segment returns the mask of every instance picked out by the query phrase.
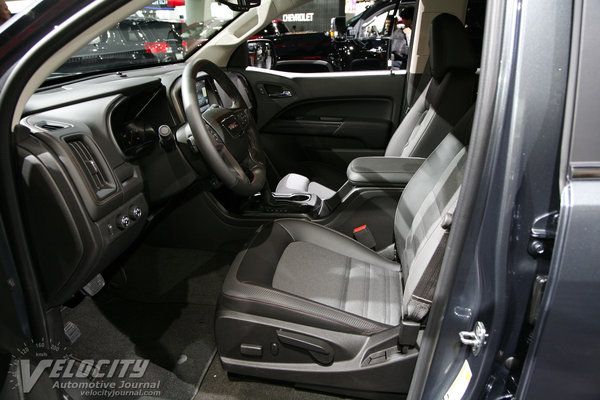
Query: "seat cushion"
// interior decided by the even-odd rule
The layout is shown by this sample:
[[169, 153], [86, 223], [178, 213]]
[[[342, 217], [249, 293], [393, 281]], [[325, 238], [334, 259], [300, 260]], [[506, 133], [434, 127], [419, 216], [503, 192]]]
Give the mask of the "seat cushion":
[[220, 303], [228, 309], [338, 331], [363, 334], [376, 333], [399, 323], [401, 313], [400, 306], [402, 295], [400, 270], [398, 264], [384, 258], [350, 238], [327, 228], [307, 221], [289, 219], [276, 221], [261, 228], [243, 251], [237, 257], [225, 281]]
[[290, 243], [286, 248], [277, 266], [273, 280], [273, 288], [315, 301], [354, 314], [389, 325], [398, 325], [400, 316], [401, 290], [398, 265], [392, 269], [387, 265], [362, 261], [308, 242], [299, 241]]

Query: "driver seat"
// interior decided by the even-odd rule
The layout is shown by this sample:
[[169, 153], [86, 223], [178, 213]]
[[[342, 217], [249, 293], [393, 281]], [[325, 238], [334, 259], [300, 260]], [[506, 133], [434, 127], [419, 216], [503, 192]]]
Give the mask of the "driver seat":
[[[474, 48], [463, 24], [455, 15], [441, 14], [432, 19], [430, 35], [430, 52], [431, 80], [405, 116], [391, 138], [385, 151], [385, 157], [419, 157], [426, 158], [442, 140], [450, 129], [458, 123], [475, 101], [478, 81], [476, 71], [478, 63]], [[283, 177], [277, 185], [275, 193], [312, 193], [324, 200], [331, 198], [346, 180], [346, 175], [322, 163], [307, 162], [298, 167], [300, 173], [290, 173]]]
[[[215, 331], [218, 351], [224, 368], [229, 372], [294, 382], [298, 385], [320, 390], [371, 397], [375, 393], [407, 393], [418, 354], [417, 338], [431, 303], [447, 235], [447, 226], [443, 221], [452, 213], [457, 202], [464, 173], [473, 112], [471, 110], [444, 139], [423, 164], [406, 187], [398, 203], [394, 223], [394, 231], [397, 260], [389, 260], [343, 234], [305, 220], [283, 219], [262, 226], [234, 261], [224, 283], [217, 310]], [[429, 298], [422, 296], [423, 288], [428, 288]]]

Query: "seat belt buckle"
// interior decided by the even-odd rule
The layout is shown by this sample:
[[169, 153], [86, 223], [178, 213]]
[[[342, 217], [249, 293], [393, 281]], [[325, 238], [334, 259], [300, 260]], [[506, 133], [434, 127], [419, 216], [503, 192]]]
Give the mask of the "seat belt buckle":
[[412, 321], [408, 321], [403, 319], [400, 325], [400, 329], [398, 339], [398, 343], [401, 349], [404, 354], [408, 348], [413, 348], [416, 346], [418, 337], [421, 327], [420, 323]]
[[365, 246], [371, 249], [375, 249], [376, 245], [375, 239], [373, 235], [369, 229], [366, 224], [353, 229], [353, 235], [355, 240], [356, 240]]

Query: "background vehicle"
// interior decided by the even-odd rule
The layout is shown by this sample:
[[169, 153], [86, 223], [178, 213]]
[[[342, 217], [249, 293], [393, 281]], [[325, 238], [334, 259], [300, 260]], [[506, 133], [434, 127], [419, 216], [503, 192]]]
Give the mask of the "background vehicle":
[[262, 38], [266, 36], [283, 35], [291, 32], [290, 31], [281, 19], [274, 19], [257, 35], [254, 36], [250, 39], [255, 39]]
[[221, 30], [226, 24], [227, 20], [220, 18], [212, 18], [205, 21], [182, 26], [180, 36], [186, 52], [191, 52], [203, 45], [210, 38]]
[[95, 39], [73, 55], [63, 66], [56, 71], [56, 75], [67, 73], [84, 73], [97, 70], [102, 67], [115, 68], [137, 65], [152, 64], [158, 59], [162, 62], [170, 62], [182, 59], [184, 54], [183, 42], [175, 24], [167, 22], [147, 19], [127, 19], [119, 23]]
[[[386, 18], [396, 18], [400, 21], [399, 14], [402, 9], [408, 7], [414, 7], [414, 2], [404, 2], [392, 0], [378, 0], [363, 12], [358, 14], [347, 22], [344, 17], [331, 16], [331, 30], [323, 32], [297, 33], [290, 34], [289, 29], [280, 19], [274, 20], [254, 39], [271, 39], [277, 63], [273, 63], [275, 69], [294, 72], [314, 72], [368, 70], [383, 70], [388, 69], [388, 47], [390, 39], [389, 32], [384, 32]], [[320, 61], [311, 63], [307, 60]]]

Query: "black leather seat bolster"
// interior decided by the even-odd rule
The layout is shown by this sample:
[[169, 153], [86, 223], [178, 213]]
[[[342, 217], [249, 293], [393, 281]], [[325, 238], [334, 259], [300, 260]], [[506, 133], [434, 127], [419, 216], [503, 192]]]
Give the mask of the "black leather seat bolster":
[[424, 158], [408, 157], [361, 157], [353, 160], [349, 165], [347, 171], [347, 177], [350, 182], [356, 186], [402, 186], [406, 185], [425, 160]]
[[[228, 275], [225, 280], [219, 306], [232, 310], [341, 332], [369, 335], [390, 328], [390, 326], [313, 301], [272, 288], [272, 281], [280, 258], [288, 245], [293, 242], [302, 241], [319, 245], [365, 262], [382, 264], [382, 258], [357, 242], [339, 233], [305, 220], [277, 220], [260, 228], [245, 250], [240, 253], [234, 261]], [[397, 268], [395, 264], [389, 261], [389, 268]]]
[[447, 72], [440, 81], [433, 80], [430, 85], [426, 95], [426, 100], [439, 116], [451, 126], [455, 126], [475, 102], [477, 92], [478, 78], [474, 71], [455, 69]]

